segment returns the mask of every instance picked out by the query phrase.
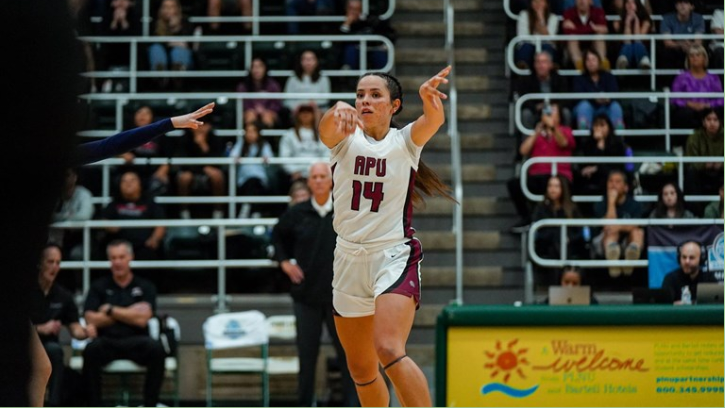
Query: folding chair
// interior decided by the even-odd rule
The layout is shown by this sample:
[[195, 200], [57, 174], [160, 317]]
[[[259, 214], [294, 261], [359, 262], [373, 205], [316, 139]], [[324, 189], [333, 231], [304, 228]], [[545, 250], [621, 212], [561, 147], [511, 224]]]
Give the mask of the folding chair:
[[[276, 339], [286, 341], [294, 341], [296, 338], [296, 320], [294, 315], [275, 315], [268, 317], [266, 321], [267, 325], [268, 333], [270, 340]], [[296, 356], [269, 356], [268, 369], [270, 375], [279, 374], [299, 374], [299, 358]]]
[[[252, 374], [261, 376], [262, 388], [262, 406], [269, 407], [269, 389], [268, 350], [269, 338], [265, 314], [255, 310], [250, 311], [218, 314], [207, 318], [203, 325], [207, 365], [207, 383], [206, 392], [207, 406], [212, 406], [213, 401], [212, 386], [213, 374]], [[259, 357], [215, 357], [214, 351], [229, 349], [241, 349], [250, 347], [259, 348]]]

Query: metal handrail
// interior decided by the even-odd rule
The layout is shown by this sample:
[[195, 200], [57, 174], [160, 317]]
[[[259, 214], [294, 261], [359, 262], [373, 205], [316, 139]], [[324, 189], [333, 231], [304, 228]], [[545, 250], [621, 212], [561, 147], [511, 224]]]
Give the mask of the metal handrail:
[[[514, 20], [518, 20], [519, 16], [511, 10], [510, 0], [503, 0], [504, 8], [505, 13], [509, 18]], [[621, 19], [619, 15], [608, 14], [605, 18], [609, 21], [620, 21]], [[654, 14], [649, 17], [654, 21], [658, 21], [662, 20], [664, 15], [658, 14]], [[703, 15], [703, 19], [707, 21], [712, 19], [711, 15]], [[558, 20], [563, 20], [563, 16], [557, 15]]]
[[[289, 203], [289, 196], [236, 196], [236, 172], [238, 164], [257, 164], [272, 165], [295, 164], [310, 164], [320, 161], [329, 161], [329, 157], [307, 158], [292, 157], [250, 158], [245, 157], [193, 158], [180, 157], [162, 158], [157, 157], [151, 158], [135, 158], [131, 164], [138, 165], [219, 165], [226, 166], [228, 190], [227, 196], [180, 196], [172, 197], [162, 196], [154, 197], [154, 201], [159, 204], [212, 204], [227, 203], [230, 216], [236, 213], [236, 203]], [[101, 196], [92, 197], [93, 204], [107, 204], [111, 202], [110, 191], [110, 167], [127, 164], [125, 160], [118, 158], [111, 158], [86, 165], [90, 167], [102, 167], [102, 177]]]
[[628, 225], [647, 226], [663, 225], [668, 226], [713, 225], [724, 225], [723, 219], [654, 219], [642, 218], [620, 219], [584, 218], [570, 219], [556, 219], [552, 218], [535, 221], [528, 230], [528, 251], [530, 259], [538, 265], [546, 267], [561, 267], [568, 265], [585, 268], [614, 267], [623, 267], [627, 266], [638, 267], [648, 267], [648, 260], [571, 260], [566, 258], [567, 245], [561, 245], [560, 259], [543, 259], [535, 252], [535, 243], [536, 233], [540, 228], [556, 226], [560, 227], [559, 242], [566, 242], [567, 236], [567, 227], [586, 226]]
[[[130, 92], [137, 92], [137, 78], [172, 77], [234, 77], [241, 76], [246, 70], [235, 71], [231, 70], [216, 71], [212, 70], [201, 71], [197, 70], [181, 71], [170, 70], [160, 71], [144, 71], [138, 70], [138, 63], [139, 44], [178, 41], [182, 41], [199, 43], [206, 42], [223, 42], [229, 44], [243, 43], [245, 61], [249, 64], [253, 58], [253, 43], [266, 43], [281, 44], [282, 49], [287, 42], [360, 42], [360, 70], [341, 70], [323, 71], [326, 75], [337, 76], [358, 76], [367, 70], [367, 52], [369, 43], [381, 43], [385, 45], [387, 53], [386, 65], [378, 69], [387, 72], [391, 70], [395, 59], [395, 52], [394, 45], [390, 39], [381, 35], [305, 35], [287, 36], [283, 35], [243, 36], [135, 36], [122, 37], [116, 36], [89, 36], [77, 37], [82, 41], [90, 43], [129, 43], [129, 71], [100, 71], [86, 72], [81, 75], [88, 77], [119, 78], [130, 78], [129, 86]], [[294, 72], [290, 70], [273, 70], [270, 74], [291, 76]]]
[[[514, 58], [514, 53], [517, 43], [524, 42], [533, 42], [537, 51], [541, 51], [541, 42], [552, 41], [559, 41], [564, 42], [572, 40], [581, 40], [588, 41], [592, 40], [611, 41], [634, 40], [649, 40], [649, 53], [651, 68], [646, 70], [642, 69], [613, 69], [609, 71], [614, 75], [650, 75], [650, 86], [652, 90], [656, 90], [656, 77], [662, 75], [677, 75], [682, 70], [666, 69], [657, 69], [656, 41], [669, 40], [695, 39], [710, 40], [722, 40], [722, 35], [714, 34], [641, 34], [637, 35], [611, 34], [566, 34], [559, 34], [555, 35], [535, 35], [515, 36], [506, 46], [506, 59], [508, 68], [518, 75], [531, 75], [531, 69], [522, 69], [516, 66]], [[578, 69], [559, 69], [558, 73], [563, 76], [572, 76], [582, 74]], [[723, 74], [723, 68], [709, 71], [718, 74]]]
[[87, 294], [91, 284], [90, 275], [91, 269], [109, 268], [109, 261], [91, 261], [91, 229], [111, 227], [136, 228], [144, 228], [161, 226], [170, 227], [184, 227], [203, 226], [217, 229], [217, 259], [211, 260], [155, 261], [132, 261], [131, 266], [135, 268], [153, 269], [166, 268], [217, 268], [218, 285], [216, 298], [218, 310], [226, 310], [226, 306], [229, 299], [226, 293], [226, 271], [227, 267], [249, 268], [254, 267], [276, 267], [277, 263], [268, 259], [246, 259], [226, 260], [226, 243], [227, 227], [237, 227], [274, 226], [278, 220], [274, 218], [258, 218], [254, 219], [227, 219], [161, 220], [104, 220], [70, 221], [51, 224], [51, 228], [64, 229], [82, 229], [83, 235], [83, 261], [65, 261], [61, 262], [61, 268], [69, 268], [82, 269], [82, 282], [83, 295]]
[[[215, 128], [215, 135], [242, 138], [244, 134], [243, 117], [243, 104], [245, 99], [277, 99], [281, 100], [294, 99], [329, 99], [354, 100], [356, 93], [348, 92], [313, 93], [255, 92], [196, 92], [194, 93], [166, 93], [162, 94], [148, 93], [94, 93], [80, 95], [80, 98], [89, 101], [115, 101], [115, 130], [87, 129], [82, 132], [88, 135], [109, 136], [120, 132], [123, 128], [124, 119], [123, 106], [132, 100], [146, 101], [153, 100], [164, 100], [171, 105], [176, 103], [180, 100], [214, 100], [218, 106], [227, 104], [231, 100], [235, 101], [235, 127], [231, 129]], [[287, 130], [265, 130], [261, 133], [266, 135], [271, 134], [280, 136]]]
[[449, 81], [448, 99], [449, 103], [448, 133], [451, 139], [451, 166], [454, 197], [459, 204], [453, 206], [453, 231], [456, 243], [455, 250], [456, 296], [455, 301], [459, 306], [463, 304], [463, 213], [462, 205], [463, 201], [463, 190], [461, 169], [460, 144], [460, 135], [458, 131], [456, 74], [455, 63], [455, 37], [454, 33], [455, 13], [451, 0], [445, 0], [444, 11], [444, 18], [446, 25], [446, 37], [445, 48], [447, 55], [447, 60], [452, 69], [448, 77]]
[[[527, 185], [528, 170], [530, 166], [540, 163], [552, 163], [551, 174], [553, 175], [557, 174], [557, 163], [630, 163], [634, 162], [649, 163], [653, 162], [658, 163], [669, 162], [678, 164], [678, 185], [682, 190], [684, 183], [684, 163], [702, 163], [723, 161], [723, 157], [714, 156], [710, 157], [657, 156], [629, 156], [625, 157], [536, 157], [527, 159], [522, 165], [520, 179], [520, 186], [525, 196], [530, 200], [537, 202], [544, 200], [544, 195], [537, 195], [530, 192]], [[572, 200], [576, 202], [599, 202], [603, 200], [603, 195], [596, 196], [578, 195], [573, 195]], [[696, 202], [715, 201], [720, 198], [715, 195], [708, 196], [692, 195], [685, 195], [686, 200]], [[647, 202], [653, 202], [657, 201], [657, 195], [637, 195], [633, 198], [638, 201]]]
[[[654, 102], [659, 98], [664, 99], [664, 129], [618, 129], [617, 134], [623, 136], [661, 136], [664, 132], [666, 149], [670, 151], [671, 135], [688, 135], [692, 133], [692, 129], [670, 129], [670, 98], [702, 98], [723, 99], [723, 93], [707, 92], [672, 92], [666, 90], [662, 92], [626, 92], [554, 93], [532, 93], [521, 95], [516, 101], [514, 119], [517, 130], [525, 134], [530, 134], [535, 130], [524, 127], [521, 116], [522, 107], [525, 102], [532, 100], [578, 100], [604, 98], [613, 99], [649, 99]], [[589, 136], [589, 130], [578, 130], [573, 130], [574, 136]]]

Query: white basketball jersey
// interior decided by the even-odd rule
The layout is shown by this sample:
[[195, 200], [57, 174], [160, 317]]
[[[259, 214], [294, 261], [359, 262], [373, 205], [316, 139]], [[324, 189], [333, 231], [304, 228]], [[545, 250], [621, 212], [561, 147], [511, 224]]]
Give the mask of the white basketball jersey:
[[333, 193], [334, 213], [333, 226], [339, 237], [349, 242], [374, 246], [396, 245], [412, 237], [414, 230], [411, 225], [413, 212], [412, 196], [420, 155], [422, 148], [415, 145], [411, 139], [412, 123], [402, 129], [391, 128], [386, 137], [379, 141], [368, 139], [359, 127], [331, 150], [331, 162], [333, 173]]

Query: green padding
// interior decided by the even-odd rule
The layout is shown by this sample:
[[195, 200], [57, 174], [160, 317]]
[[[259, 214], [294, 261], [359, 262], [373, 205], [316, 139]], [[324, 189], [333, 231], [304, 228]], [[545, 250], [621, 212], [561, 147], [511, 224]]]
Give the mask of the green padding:
[[480, 305], [467, 305], [461, 306], [451, 305], [444, 308], [438, 318], [439, 328], [454, 326], [580, 326], [607, 325], [724, 325], [724, 309], [722, 305], [675, 306], [667, 305], [657, 305], [563, 306], [536, 305], [516, 307], [512, 306]]

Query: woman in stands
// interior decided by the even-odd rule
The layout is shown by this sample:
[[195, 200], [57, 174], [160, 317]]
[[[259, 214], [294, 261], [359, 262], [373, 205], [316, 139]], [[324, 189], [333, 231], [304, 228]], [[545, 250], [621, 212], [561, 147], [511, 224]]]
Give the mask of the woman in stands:
[[[596, 158], [621, 157], [626, 156], [626, 147], [621, 137], [617, 136], [611, 121], [607, 115], [599, 114], [593, 121], [590, 132], [590, 137], [586, 139], [577, 153], [577, 156]], [[582, 163], [577, 165], [574, 174], [574, 183], [576, 194], [595, 195], [601, 195], [604, 190], [609, 172], [613, 169], [625, 170], [624, 163]]]
[[[574, 78], [573, 82], [572, 91], [578, 93], [598, 93], [619, 92], [618, 84], [616, 78], [608, 71], [601, 69], [601, 57], [594, 49], [588, 49], [584, 54], [584, 71], [581, 75]], [[622, 107], [618, 102], [606, 97], [600, 98], [593, 98], [580, 101], [574, 108], [578, 129], [590, 129], [593, 117], [598, 114], [603, 113], [607, 115], [616, 128], [624, 128]]]
[[[244, 138], [236, 143], [232, 148], [229, 155], [237, 159], [244, 158], [262, 158], [267, 159], [275, 156], [270, 145], [260, 133], [263, 125], [257, 122], [246, 122], [244, 128]], [[238, 189], [237, 194], [243, 196], [257, 196], [266, 195], [270, 190], [270, 182], [267, 171], [267, 165], [260, 163], [242, 163], [238, 165], [237, 176], [237, 183]], [[242, 205], [239, 218], [247, 218], [253, 215], [261, 215], [260, 206], [247, 203]]]
[[[620, 21], [616, 21], [612, 22], [614, 30], [617, 34], [634, 35], [649, 34], [652, 28], [652, 22], [648, 12], [640, 0], [626, 0], [620, 12]], [[619, 52], [619, 56], [616, 62], [617, 69], [625, 69], [631, 67], [638, 67], [642, 69], [648, 69], [652, 66], [648, 54], [647, 47], [643, 44], [642, 40], [624, 40]]]
[[[149, 64], [152, 70], [164, 71], [170, 68], [175, 71], [185, 71], [191, 69], [193, 65], [193, 46], [185, 41], [171, 41], [164, 43], [150, 43], [148, 50]], [[190, 36], [194, 34], [195, 28], [182, 13], [182, 7], [179, 0], [163, 0], [158, 10], [154, 32], [155, 36]], [[173, 78], [174, 90], [179, 91], [182, 87], [182, 78]], [[159, 84], [163, 89], [168, 84], [169, 77], [162, 77]]]
[[[707, 72], [709, 61], [707, 52], [702, 45], [693, 45], [688, 52], [685, 64], [686, 69], [675, 77], [671, 88], [672, 92], [689, 92], [700, 93], [709, 92], [722, 94], [723, 88], [719, 76]], [[718, 98], [672, 98], [671, 102], [674, 109], [672, 113], [672, 126], [682, 128], [695, 128], [701, 125], [701, 114], [708, 108], [719, 108], [719, 117], [722, 122], [723, 97]]]
[[[330, 78], [322, 74], [318, 56], [314, 51], [309, 49], [302, 52], [295, 63], [294, 71], [294, 75], [288, 78], [284, 88], [284, 93], [330, 93], [331, 89]], [[321, 109], [326, 109], [329, 105], [329, 100], [325, 99], [306, 100], [302, 99], [286, 99], [283, 104], [293, 113], [296, 108], [303, 104], [312, 104]]]
[[[288, 130], [282, 137], [279, 143], [279, 157], [296, 158], [321, 158], [329, 155], [329, 150], [320, 140], [317, 127], [318, 112], [315, 106], [310, 104], [304, 104], [298, 106], [294, 113], [294, 127]], [[289, 178], [290, 184], [297, 180], [308, 178], [309, 164], [303, 163], [290, 163], [282, 165]]]
[[670, 218], [674, 219], [689, 218], [695, 218], [694, 214], [685, 208], [686, 205], [683, 193], [677, 184], [673, 182], [669, 182], [663, 185], [658, 195], [658, 200], [654, 208], [651, 212], [649, 218]]
[[[89, 142], [78, 145], [73, 151], [70, 166], [74, 167], [91, 163], [121, 154], [129, 150], [148, 142], [154, 138], [174, 129], [188, 128], [195, 129], [204, 123], [198, 120], [212, 112], [215, 104], [212, 102], [193, 112], [158, 121], [144, 127], [132, 129], [98, 141]], [[51, 373], [51, 364], [35, 329], [31, 326], [30, 348], [33, 358], [28, 392], [29, 396], [30, 406], [38, 407], [43, 406], [46, 386]], [[41, 309], [44, 301], [40, 296], [33, 296], [34, 310]]]
[[[520, 12], [517, 23], [517, 36], [534, 35], [540, 35], [544, 36], [557, 34], [559, 23], [557, 16], [550, 12], [548, 0], [532, 0], [528, 8]], [[515, 59], [516, 65], [520, 68], [528, 68], [532, 66], [536, 49], [533, 41], [522, 41], [518, 45], [515, 51]], [[557, 54], [555, 44], [549, 41], [541, 41], [541, 50], [548, 52], [551, 56], [551, 60], [555, 62]]]
[[[277, 99], [244, 99], [244, 123], [260, 122], [269, 128], [278, 128], [285, 123], [281, 115], [282, 105], [281, 100]], [[253, 92], [276, 93], [281, 92], [281, 88], [278, 82], [274, 79], [268, 76], [268, 67], [266, 61], [259, 57], [254, 57], [251, 63], [247, 77], [237, 87], [237, 92]]]
[[[581, 218], [581, 214], [576, 204], [572, 201], [570, 183], [566, 177], [559, 174], [549, 177], [543, 201], [537, 204], [533, 211], [532, 221], [555, 218], [560, 219], [566, 219]], [[555, 259], [560, 257], [560, 247], [559, 227], [539, 228], [535, 240], [536, 252], [545, 258]], [[583, 238], [581, 227], [568, 227], [567, 232], [568, 259], [581, 259], [585, 257], [585, 242]]]
[[390, 396], [385, 382], [379, 371], [379, 363], [391, 380], [402, 406], [431, 406], [431, 400], [427, 382], [422, 371], [406, 353], [406, 344], [420, 300], [420, 263], [423, 259], [420, 242], [413, 236], [414, 230], [411, 226], [413, 204], [422, 201], [422, 195], [440, 195], [451, 199], [447, 188], [431, 170], [420, 161], [421, 149], [436, 133], [446, 119], [442, 100], [448, 97], [438, 89], [451, 71], [450, 65], [422, 84], [418, 91], [423, 104], [423, 113], [415, 122], [398, 129], [391, 119], [402, 110], [403, 97], [401, 85], [395, 77], [381, 72], [367, 73], [360, 78], [357, 85], [355, 107], [340, 101], [325, 113], [319, 126], [321, 141], [330, 148], [333, 176], [334, 228], [338, 235], [334, 264], [333, 303], [338, 334], [347, 356], [348, 366], [363, 406], [389, 406]]

